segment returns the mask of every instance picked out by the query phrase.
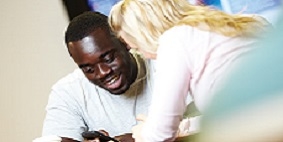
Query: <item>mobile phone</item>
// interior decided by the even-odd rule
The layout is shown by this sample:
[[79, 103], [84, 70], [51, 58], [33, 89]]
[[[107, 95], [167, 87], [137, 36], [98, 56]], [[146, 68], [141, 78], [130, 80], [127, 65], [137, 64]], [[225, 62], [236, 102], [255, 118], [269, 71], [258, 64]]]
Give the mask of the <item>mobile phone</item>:
[[102, 133], [98, 131], [87, 131], [82, 133], [82, 137], [88, 140], [93, 140], [91, 139], [100, 138], [98, 139], [102, 142], [114, 141], [112, 142], [119, 142], [119, 141], [111, 137], [107, 136]]

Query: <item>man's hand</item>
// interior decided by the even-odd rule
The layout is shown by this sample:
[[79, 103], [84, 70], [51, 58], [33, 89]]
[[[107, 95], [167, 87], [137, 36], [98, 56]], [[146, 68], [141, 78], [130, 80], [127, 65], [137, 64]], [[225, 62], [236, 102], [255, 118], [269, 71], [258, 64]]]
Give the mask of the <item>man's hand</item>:
[[[83, 134], [84, 140], [85, 138], [84, 142], [106, 142], [105, 140], [101, 139], [98, 138], [97, 135], [96, 135], [90, 131], [91, 132], [84, 132]], [[120, 142], [134, 142], [134, 138], [133, 140], [132, 135], [131, 133], [127, 133], [122, 135], [116, 136], [113, 138], [117, 140]], [[99, 132], [103, 133], [104, 135], [109, 136], [108, 132], [107, 132], [103, 130], [99, 130]]]
[[84, 142], [106, 142], [110, 141], [108, 139], [106, 140], [105, 136], [109, 136], [109, 133], [107, 131], [103, 130], [99, 130], [98, 132], [96, 131], [91, 131], [83, 132], [82, 135], [84, 139]]
[[120, 142], [135, 142], [134, 138], [133, 138], [131, 133], [128, 133], [121, 135], [113, 137]]
[[63, 137], [62, 138], [61, 142], [80, 142], [78, 141], [77, 141], [71, 138]]

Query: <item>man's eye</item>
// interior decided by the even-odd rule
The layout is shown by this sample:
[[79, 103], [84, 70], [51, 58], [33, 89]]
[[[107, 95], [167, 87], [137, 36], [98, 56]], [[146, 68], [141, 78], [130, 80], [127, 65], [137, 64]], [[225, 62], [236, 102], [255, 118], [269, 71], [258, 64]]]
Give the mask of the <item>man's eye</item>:
[[114, 59], [115, 59], [113, 54], [108, 54], [110, 55], [105, 56], [104, 61], [107, 63], [112, 63], [110, 62], [114, 61]]
[[84, 73], [93, 73], [94, 71], [93, 67], [88, 66], [86, 67], [81, 68]]

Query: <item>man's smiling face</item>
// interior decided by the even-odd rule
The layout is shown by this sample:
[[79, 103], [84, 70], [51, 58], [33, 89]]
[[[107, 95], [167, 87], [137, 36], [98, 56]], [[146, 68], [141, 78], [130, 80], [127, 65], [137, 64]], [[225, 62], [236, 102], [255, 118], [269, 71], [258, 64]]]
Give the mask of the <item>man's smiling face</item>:
[[93, 83], [107, 90], [113, 94], [121, 94], [128, 90], [130, 86], [136, 78], [137, 74], [137, 65], [134, 59], [123, 44], [119, 40], [102, 29], [97, 29], [91, 33], [87, 36], [80, 40], [67, 43], [69, 52], [75, 62], [84, 73], [87, 78]]

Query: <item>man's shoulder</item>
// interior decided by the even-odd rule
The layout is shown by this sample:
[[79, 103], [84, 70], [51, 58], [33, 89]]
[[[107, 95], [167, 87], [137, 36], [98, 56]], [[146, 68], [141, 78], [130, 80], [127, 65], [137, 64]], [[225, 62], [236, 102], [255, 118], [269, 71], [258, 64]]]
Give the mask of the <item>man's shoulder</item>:
[[78, 85], [84, 83], [82, 84], [90, 83], [83, 73], [80, 69], [76, 69], [71, 73], [70, 73], [67, 75], [58, 80], [52, 87], [53, 88], [63, 87]]
[[129, 51], [138, 62], [145, 62], [145, 58], [143, 58], [141, 54], [137, 51], [134, 49], [132, 49]]
[[138, 65], [138, 69], [141, 70], [146, 70], [147, 66], [146, 67], [147, 61], [147, 60], [141, 56], [142, 55], [135, 50], [130, 50], [130, 52], [133, 56], [135, 59]]
[[90, 96], [94, 97], [98, 95], [93, 95], [97, 93], [98, 93], [99, 87], [97, 87], [87, 79], [83, 73], [80, 69], [76, 69], [71, 73], [70, 73], [64, 77], [59, 80], [52, 86], [50, 95], [53, 99], [53, 101], [55, 97], [56, 99], [60, 98], [66, 100], [68, 100], [69, 102], [76, 103], [71, 101], [81, 102], [79, 103], [82, 104], [83, 104], [85, 100], [85, 98], [90, 98]]

